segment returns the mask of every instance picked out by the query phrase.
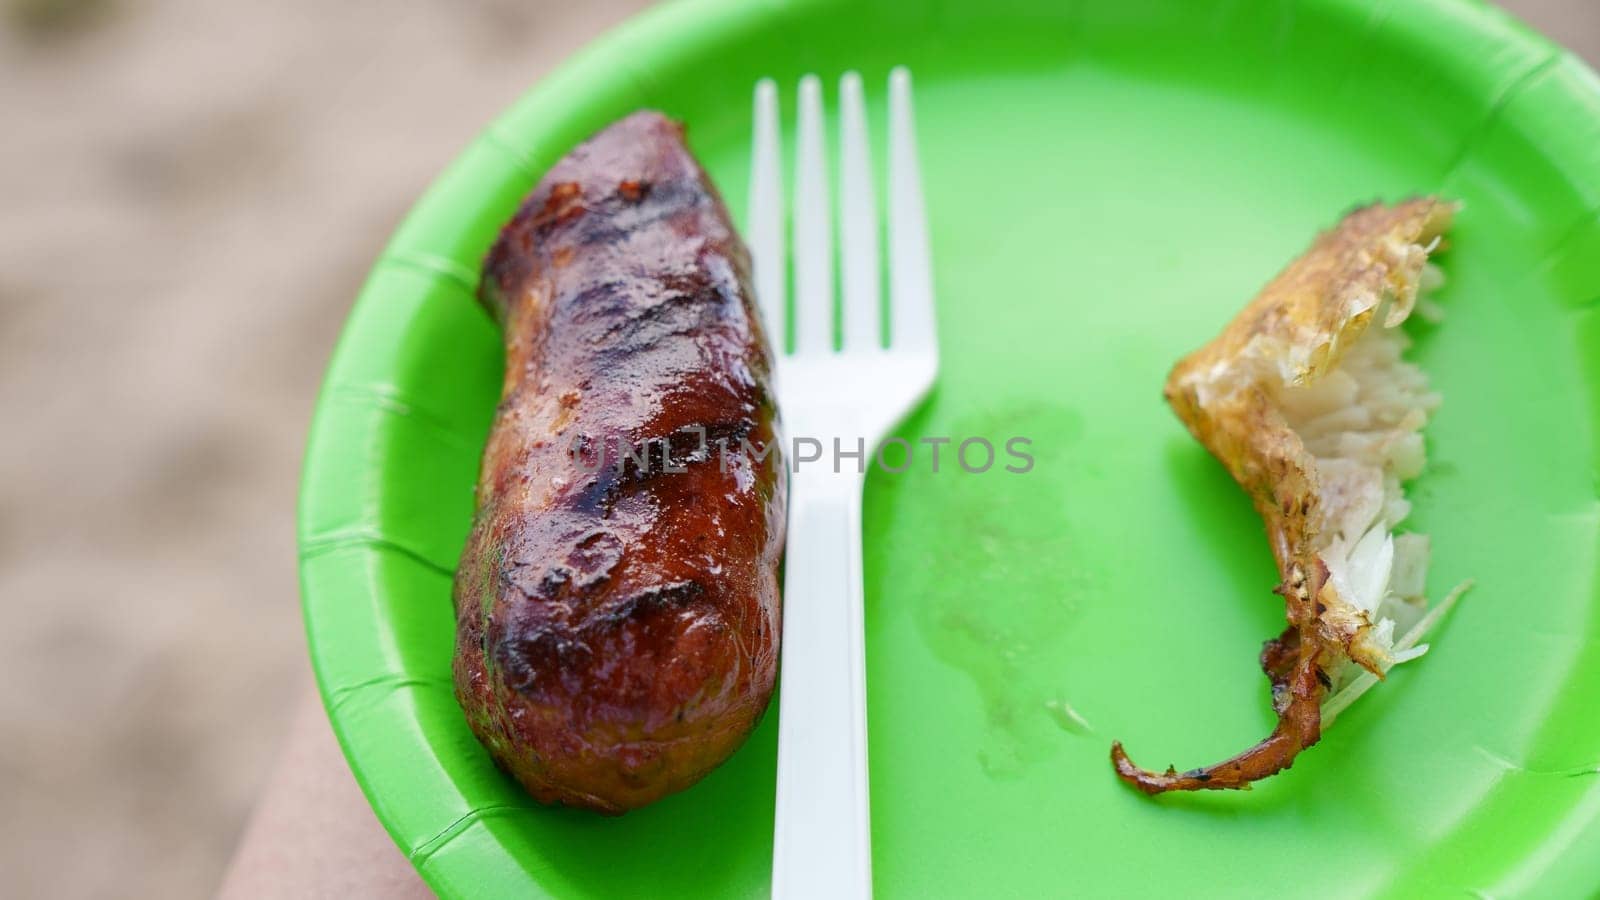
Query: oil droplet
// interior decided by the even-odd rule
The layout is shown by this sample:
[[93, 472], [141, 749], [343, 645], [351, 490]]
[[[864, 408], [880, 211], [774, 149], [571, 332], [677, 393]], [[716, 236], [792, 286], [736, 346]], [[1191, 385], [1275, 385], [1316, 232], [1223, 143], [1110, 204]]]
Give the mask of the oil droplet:
[[976, 475], [943, 465], [937, 475], [917, 468], [896, 480], [891, 501], [896, 528], [887, 534], [890, 584], [913, 604], [919, 631], [937, 658], [968, 676], [982, 704], [985, 734], [977, 755], [979, 764], [991, 777], [1012, 778], [1063, 749], [1062, 731], [1084, 735], [1090, 728], [1061, 697], [1061, 667], [1081, 600], [1094, 594], [1092, 569], [1069, 521], [1070, 498], [1063, 496], [1060, 481], [1042, 472], [1049, 465], [1073, 465], [1068, 449], [1082, 433], [1082, 420], [1071, 411], [1048, 407], [1006, 411], [949, 427], [951, 437], [983, 436], [1001, 446], [1010, 434], [1031, 437], [1039, 466], [1025, 476], [995, 471]]
[[1086, 736], [1094, 734], [1094, 729], [1069, 702], [1057, 697], [1046, 701], [1044, 705], [1051, 717], [1061, 729], [1070, 733]]

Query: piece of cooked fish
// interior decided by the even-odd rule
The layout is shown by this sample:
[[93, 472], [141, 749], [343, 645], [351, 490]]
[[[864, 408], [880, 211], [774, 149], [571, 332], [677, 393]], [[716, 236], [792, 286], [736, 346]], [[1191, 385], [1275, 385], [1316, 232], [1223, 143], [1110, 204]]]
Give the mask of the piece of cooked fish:
[[1427, 535], [1394, 532], [1410, 510], [1401, 483], [1419, 474], [1425, 462], [1421, 429], [1439, 402], [1422, 371], [1401, 357], [1410, 342], [1400, 326], [1415, 311], [1432, 312], [1424, 293], [1442, 278], [1427, 258], [1439, 247], [1458, 205], [1425, 197], [1390, 206], [1376, 204], [1353, 211], [1273, 280], [1215, 340], [1178, 362], [1167, 380], [1164, 394], [1180, 419], [1250, 495], [1265, 524], [1282, 583], [1276, 589], [1287, 605], [1288, 628], [1261, 651], [1261, 662], [1272, 683], [1278, 725], [1265, 740], [1229, 760], [1189, 772], [1140, 770], [1114, 742], [1111, 757], [1120, 777], [1143, 792], [1240, 788], [1291, 766], [1296, 754], [1318, 741], [1325, 724], [1394, 665], [1425, 653], [1418, 640], [1459, 595], [1460, 588], [1430, 611], [1423, 591], [1430, 550]]

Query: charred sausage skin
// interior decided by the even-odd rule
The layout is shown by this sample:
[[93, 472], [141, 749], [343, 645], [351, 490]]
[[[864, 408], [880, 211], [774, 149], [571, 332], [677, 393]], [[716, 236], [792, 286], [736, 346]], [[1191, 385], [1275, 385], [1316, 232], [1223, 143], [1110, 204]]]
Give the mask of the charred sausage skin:
[[455, 581], [457, 637], [454, 671], [457, 695], [473, 730], [497, 762], [539, 800], [619, 814], [691, 785], [730, 755], [751, 731], [768, 705], [776, 674], [780, 613], [777, 573], [785, 519], [785, 485], [775, 437], [770, 354], [749, 289], [749, 260], [718, 195], [683, 142], [682, 127], [656, 112], [633, 113], [594, 136], [553, 166], [504, 230], [487, 257], [480, 297], [503, 326], [507, 361], [502, 398], [484, 454], [477, 492], [478, 511]]

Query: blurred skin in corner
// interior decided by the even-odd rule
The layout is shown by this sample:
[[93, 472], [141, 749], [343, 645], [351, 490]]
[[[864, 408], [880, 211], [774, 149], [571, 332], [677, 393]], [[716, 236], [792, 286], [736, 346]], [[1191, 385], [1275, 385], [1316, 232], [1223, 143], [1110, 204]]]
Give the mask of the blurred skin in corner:
[[378, 897], [400, 900], [432, 896], [409, 862], [373, 816], [364, 796], [350, 775], [316, 693], [308, 688], [303, 694], [279, 758], [225, 876], [218, 896], [224, 900]]

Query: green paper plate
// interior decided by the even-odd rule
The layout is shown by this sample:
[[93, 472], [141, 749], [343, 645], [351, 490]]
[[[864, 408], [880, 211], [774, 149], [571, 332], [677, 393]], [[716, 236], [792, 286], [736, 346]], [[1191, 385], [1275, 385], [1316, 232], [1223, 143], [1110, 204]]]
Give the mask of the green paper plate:
[[[1491, 7], [1463, 0], [1234, 0], [751, 3], [709, 0], [656, 9], [607, 37], [537, 87], [466, 150], [420, 202], [373, 269], [335, 354], [310, 438], [301, 504], [301, 568], [311, 652], [335, 731], [378, 816], [430, 884], [445, 896], [760, 896], [768, 889], [776, 719], [695, 789], [619, 819], [537, 806], [495, 769], [469, 732], [450, 691], [451, 575], [470, 523], [474, 479], [501, 377], [500, 337], [473, 300], [479, 258], [543, 169], [596, 128], [639, 106], [657, 107], [688, 122], [690, 140], [737, 214], [745, 205], [751, 85], [766, 74], [791, 87], [802, 73], [863, 72], [881, 148], [883, 82], [893, 64], [914, 70], [937, 284], [943, 369], [936, 393], [902, 434], [1032, 438], [1037, 464], [1031, 473], [872, 475], [865, 521], [875, 878], [878, 895], [1581, 896], [1600, 888], [1600, 608], [1596, 605], [1598, 392], [1600, 388], [1600, 83], [1582, 64]], [[1273, 723], [1256, 650], [1283, 625], [1269, 550], [1248, 502], [1160, 400], [1169, 364], [1210, 336], [1318, 230], [1356, 202], [1438, 191], [1466, 201], [1446, 262], [1445, 323], [1419, 330], [1415, 352], [1446, 400], [1427, 432], [1432, 467], [1414, 486], [1412, 528], [1434, 535], [1433, 597], [1470, 575], [1478, 580], [1428, 655], [1364, 698], [1289, 772], [1247, 793], [1146, 799], [1116, 781], [1106, 759], [1113, 736], [1146, 765], [1209, 763], [1262, 737]]]

